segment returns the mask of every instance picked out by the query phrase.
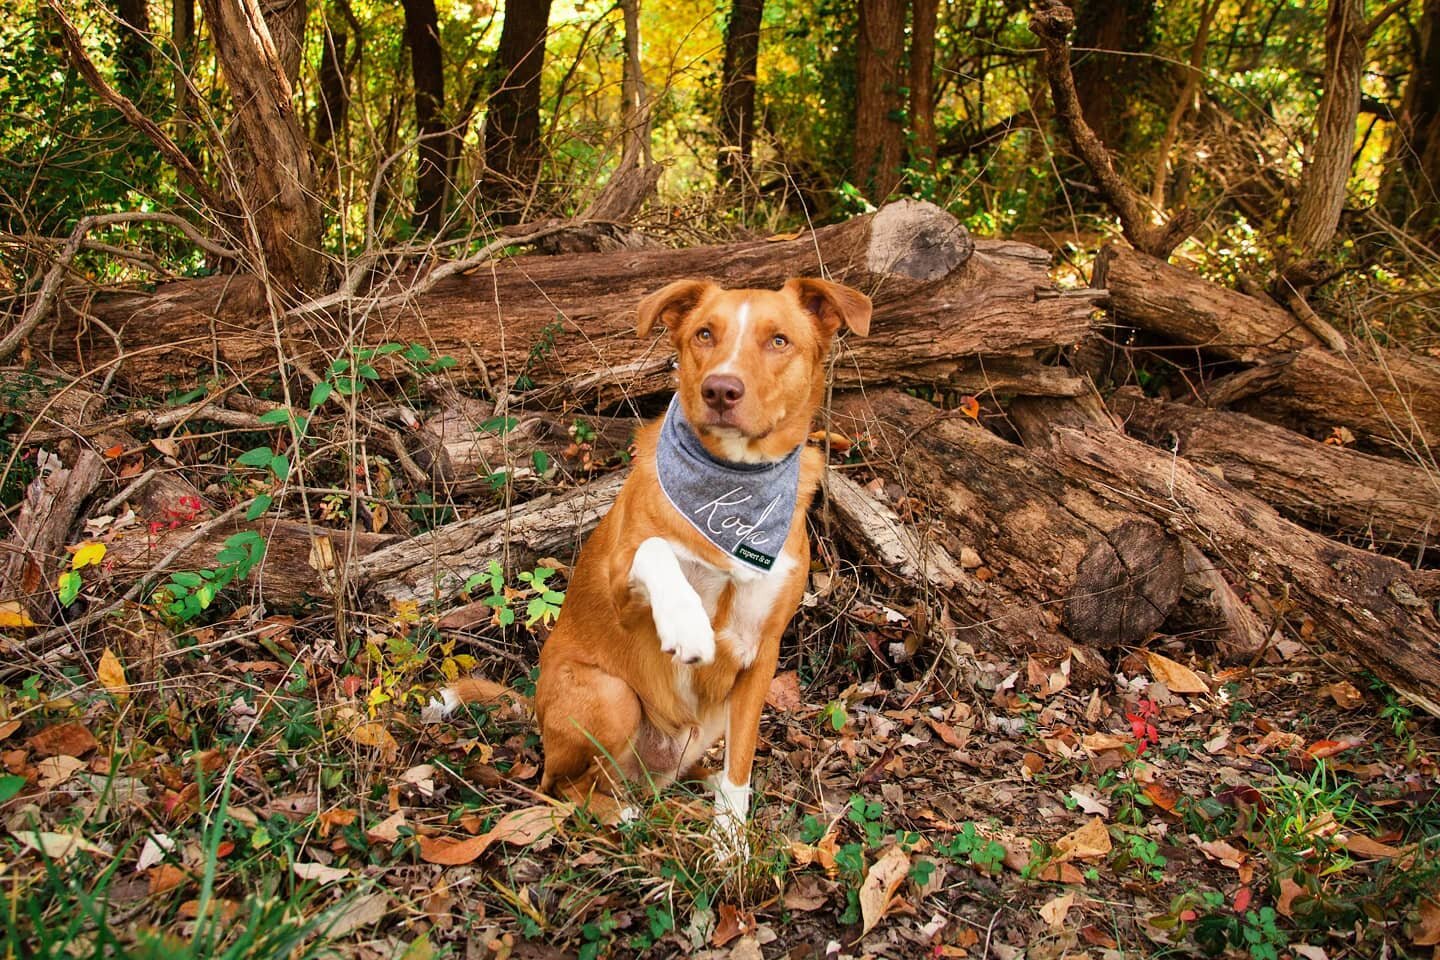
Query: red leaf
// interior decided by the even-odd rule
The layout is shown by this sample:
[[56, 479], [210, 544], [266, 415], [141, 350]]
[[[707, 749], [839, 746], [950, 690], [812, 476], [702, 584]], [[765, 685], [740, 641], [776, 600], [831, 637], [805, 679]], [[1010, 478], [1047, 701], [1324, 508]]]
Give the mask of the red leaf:
[[1249, 886], [1242, 886], [1237, 891], [1234, 898], [1233, 903], [1234, 908], [1237, 913], [1243, 913], [1249, 906], [1253, 898], [1253, 892]]

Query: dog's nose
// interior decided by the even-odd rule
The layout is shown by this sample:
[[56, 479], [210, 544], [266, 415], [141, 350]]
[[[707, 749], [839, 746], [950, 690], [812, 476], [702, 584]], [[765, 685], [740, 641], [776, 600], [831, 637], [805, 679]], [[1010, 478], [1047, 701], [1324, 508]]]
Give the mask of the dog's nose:
[[711, 375], [704, 380], [701, 387], [702, 396], [706, 404], [717, 411], [723, 412], [735, 406], [745, 394], [744, 383], [737, 377], [725, 375]]

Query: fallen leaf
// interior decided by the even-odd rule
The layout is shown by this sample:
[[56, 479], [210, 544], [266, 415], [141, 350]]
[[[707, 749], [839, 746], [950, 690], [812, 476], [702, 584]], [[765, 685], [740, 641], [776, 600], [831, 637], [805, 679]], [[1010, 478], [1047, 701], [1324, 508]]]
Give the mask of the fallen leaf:
[[1112, 845], [1110, 836], [1103, 820], [1098, 816], [1093, 818], [1083, 826], [1060, 838], [1056, 843], [1056, 848], [1059, 853], [1058, 859], [1062, 861], [1103, 857], [1111, 851]]
[[786, 671], [775, 675], [770, 684], [766, 699], [766, 703], [775, 710], [783, 712], [793, 712], [799, 710], [803, 704], [799, 686], [797, 671]]
[[1223, 865], [1236, 870], [1248, 859], [1246, 854], [1224, 840], [1197, 842], [1199, 849], [1212, 859], [1218, 860]]
[[103, 451], [102, 456], [107, 459], [116, 459], [124, 455], [125, 449], [122, 444], [115, 444]]
[[808, 912], [820, 909], [829, 902], [829, 895], [820, 887], [820, 880], [813, 874], [800, 876], [787, 886], [782, 902], [786, 909], [797, 912]]
[[69, 548], [72, 553], [71, 570], [78, 570], [87, 566], [100, 564], [106, 554], [107, 548], [103, 542], [95, 541], [87, 541]]
[[[240, 904], [233, 900], [225, 898], [213, 898], [209, 902], [207, 911], [210, 917], [217, 917], [225, 923], [231, 923], [240, 913]], [[181, 904], [177, 912], [181, 919], [193, 920], [200, 916], [200, 900], [192, 899]], [[329, 928], [326, 934], [333, 934], [333, 928]]]
[[457, 866], [472, 863], [491, 846], [493, 842], [488, 834], [457, 841], [441, 837], [437, 838], [422, 836], [418, 837], [421, 859], [428, 863], [447, 866]]
[[148, 873], [148, 888], [151, 896], [170, 891], [178, 887], [187, 880], [188, 876], [182, 868], [173, 864], [166, 864], [162, 863], [151, 868]]
[[1246, 911], [1250, 905], [1253, 899], [1253, 892], [1249, 885], [1238, 888], [1232, 902], [1233, 908], [1237, 913], [1242, 913]]
[[371, 842], [382, 843], [394, 843], [400, 838], [399, 830], [405, 823], [405, 817], [403, 811], [397, 811], [378, 824], [366, 830], [366, 836]]
[[1040, 916], [1052, 930], [1057, 931], [1063, 929], [1067, 917], [1075, 898], [1075, 893], [1072, 891], [1056, 897], [1041, 906], [1039, 910]]
[[167, 438], [152, 438], [149, 443], [154, 449], [163, 455], [172, 458], [179, 458], [179, 446], [173, 439]]
[[31, 831], [12, 831], [12, 835], [27, 849], [41, 853], [47, 859], [63, 863], [81, 851], [109, 857], [108, 851], [76, 834], [30, 830]]
[[147, 836], [137, 861], [136, 868], [136, 873], [142, 873], [162, 863], [167, 853], [174, 850], [176, 842], [166, 835], [153, 833]]
[[1132, 745], [1133, 740], [1116, 736], [1111, 734], [1098, 732], [1082, 735], [1080, 742], [1084, 748], [1097, 753], [1109, 750], [1119, 750]]
[[1290, 877], [1282, 877], [1279, 882], [1279, 896], [1276, 903], [1276, 909], [1282, 916], [1289, 917], [1293, 915], [1292, 905], [1294, 900], [1304, 892], [1304, 888], [1297, 883]]
[[53, 725], [40, 731], [26, 741], [36, 753], [42, 756], [52, 756], [61, 755], [81, 757], [98, 748], [98, 743], [88, 730], [77, 720], [68, 723]]
[[809, 442], [822, 446], [828, 443], [832, 451], [842, 455], [847, 454], [853, 446], [853, 441], [844, 435], [831, 431], [819, 430], [811, 433], [808, 437]]
[[486, 835], [493, 842], [502, 842], [520, 846], [531, 845], [557, 830], [571, 811], [571, 805], [558, 803], [538, 805], [506, 813]]
[[1347, 681], [1339, 681], [1320, 688], [1320, 693], [1330, 697], [1339, 708], [1348, 710], [1355, 709], [1363, 705], [1364, 698], [1360, 691], [1352, 684]]
[[1325, 759], [1339, 754], [1362, 744], [1354, 741], [1343, 741], [1319, 740], [1305, 747], [1305, 752], [1315, 759]]
[[711, 946], [722, 947], [744, 934], [753, 933], [756, 927], [754, 915], [744, 911], [727, 902], [719, 906], [719, 917], [710, 939]]
[[1158, 807], [1170, 813], [1174, 813], [1181, 796], [1178, 790], [1166, 784], [1157, 781], [1153, 781], [1145, 786], [1143, 793], [1148, 798]]
[[107, 647], [102, 655], [96, 671], [98, 679], [108, 692], [118, 701], [123, 702], [130, 695], [130, 690], [123, 666], [113, 650]]
[[1428, 897], [1422, 896], [1417, 906], [1418, 920], [1411, 926], [1409, 935], [1416, 946], [1433, 946], [1440, 945], [1440, 903]]
[[39, 780], [39, 786], [48, 789], [59, 785], [70, 779], [78, 771], [85, 768], [85, 762], [74, 757], [62, 755], [39, 760], [35, 765]]
[[349, 739], [357, 744], [374, 748], [386, 759], [390, 760], [398, 756], [399, 746], [384, 724], [377, 721], [364, 721], [352, 728], [347, 735]]
[[1344, 838], [1344, 843], [1347, 851], [1359, 857], [1373, 859], [1393, 859], [1401, 855], [1402, 850], [1385, 843], [1373, 839], [1362, 834], [1347, 834]]
[[323, 885], [343, 879], [352, 875], [350, 870], [341, 868], [332, 867], [319, 863], [307, 862], [292, 864], [293, 871], [299, 879], [314, 881]]
[[980, 404], [977, 398], [971, 395], [965, 395], [960, 398], [959, 403], [959, 410], [966, 416], [974, 420], [978, 420], [980, 412]]
[[971, 732], [970, 728], [964, 728], [963, 734], [948, 724], [926, 717], [926, 723], [946, 744], [958, 750], [962, 750], [966, 747]]
[[324, 935], [332, 941], [338, 941], [358, 930], [382, 920], [389, 911], [389, 894], [378, 892], [355, 899], [344, 905], [333, 921], [323, 928]]
[[1089, 924], [1081, 928], [1080, 937], [1087, 944], [1112, 950], [1118, 947], [1117, 941], [1108, 933], [1097, 925]]
[[896, 891], [907, 875], [910, 865], [910, 857], [897, 846], [892, 846], [869, 868], [859, 893], [863, 921], [862, 936], [870, 931], [886, 914], [892, 905]]
[[1288, 947], [1292, 953], [1304, 960], [1328, 960], [1328, 953], [1324, 948], [1316, 945], [1298, 944], [1293, 943]]
[[803, 231], [796, 231], [794, 232], [787, 232], [774, 234], [767, 237], [765, 242], [783, 242], [795, 240], [802, 236]]
[[1152, 651], [1146, 651], [1147, 663], [1152, 675], [1174, 694], [1206, 694], [1210, 692], [1209, 687], [1201, 677], [1187, 667], [1167, 657]]
[[1069, 796], [1083, 813], [1104, 817], [1108, 816], [1109, 810], [1108, 806], [1093, 794], [1093, 788], [1086, 786], [1078, 786], [1069, 790]]
[[28, 628], [35, 627], [36, 623], [26, 614], [19, 601], [14, 600], [0, 601], [0, 629]]
[[335, 566], [335, 554], [332, 540], [326, 536], [317, 536], [312, 539], [308, 560], [308, 565], [321, 574], [325, 574], [333, 570]]

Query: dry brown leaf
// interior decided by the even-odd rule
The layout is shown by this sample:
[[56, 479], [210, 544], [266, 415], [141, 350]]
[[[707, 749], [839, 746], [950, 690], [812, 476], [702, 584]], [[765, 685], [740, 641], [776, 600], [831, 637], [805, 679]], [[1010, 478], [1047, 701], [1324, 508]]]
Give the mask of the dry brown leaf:
[[1062, 861], [1099, 858], [1109, 854], [1112, 848], [1111, 839], [1103, 819], [1096, 816], [1083, 826], [1060, 838], [1055, 845], [1059, 853], [1058, 860]]
[[1121, 737], [1106, 733], [1099, 732], [1082, 735], [1080, 742], [1084, 748], [1097, 753], [1109, 750], [1117, 750], [1125, 748], [1131, 745], [1133, 741], [1129, 738]]
[[447, 866], [457, 866], [472, 863], [494, 843], [488, 834], [457, 841], [446, 838], [435, 838], [422, 836], [418, 838], [421, 858], [428, 863]]
[[326, 536], [317, 536], [312, 539], [308, 561], [308, 565], [321, 574], [325, 574], [333, 570], [335, 566], [335, 552], [332, 540]]
[[179, 458], [179, 448], [177, 443], [173, 439], [167, 438], [154, 438], [150, 440], [150, 445], [157, 451], [163, 455], [172, 458]]
[[77, 834], [30, 830], [12, 831], [12, 836], [28, 849], [39, 852], [47, 859], [62, 863], [82, 851], [103, 856], [110, 856], [107, 851]]
[[510, 812], [504, 815], [486, 835], [493, 842], [502, 842], [520, 846], [535, 844], [558, 830], [573, 808], [568, 804], [556, 803], [538, 805]]
[[357, 898], [325, 929], [325, 936], [337, 941], [360, 929], [382, 920], [389, 911], [389, 894], [378, 892]]
[[1374, 859], [1393, 859], [1399, 857], [1403, 850], [1361, 834], [1347, 834], [1343, 840], [1347, 851], [1359, 857]]
[[1197, 845], [1207, 856], [1220, 862], [1231, 869], [1239, 870], [1241, 866], [1248, 858], [1245, 853], [1224, 840], [1198, 842]]
[[1075, 899], [1075, 893], [1072, 891], [1056, 897], [1041, 906], [1039, 910], [1040, 917], [1054, 931], [1062, 930], [1071, 907]]
[[85, 768], [85, 762], [77, 758], [68, 756], [58, 756], [37, 761], [35, 765], [39, 780], [38, 785], [42, 788], [48, 789], [59, 785], [70, 779], [78, 771]]
[[793, 712], [798, 710], [804, 705], [799, 687], [798, 675], [796, 671], [786, 671], [775, 675], [770, 684], [766, 699], [766, 703], [775, 710], [786, 712]]
[[39, 756], [50, 756], [63, 755], [81, 757], [98, 748], [98, 742], [79, 721], [53, 725], [42, 730], [26, 741]]
[[332, 867], [319, 863], [308, 862], [293, 864], [292, 868], [297, 877], [303, 880], [315, 881], [322, 886], [348, 877], [352, 875], [350, 870], [341, 868]]
[[377, 721], [364, 721], [351, 728], [347, 735], [351, 741], [362, 746], [372, 747], [378, 751], [385, 760], [392, 760], [399, 755], [399, 745], [384, 724]]
[[832, 431], [819, 430], [811, 433], [808, 437], [809, 442], [822, 446], [828, 442], [831, 449], [835, 452], [843, 455], [849, 452], [853, 445], [853, 441], [848, 437]]
[[863, 922], [862, 935], [869, 933], [891, 908], [897, 890], [906, 877], [910, 867], [910, 857], [897, 846], [892, 846], [869, 868], [859, 894]]
[[1158, 781], [1153, 781], [1145, 786], [1143, 791], [1145, 796], [1151, 800], [1154, 804], [1169, 813], [1174, 813], [1181, 796], [1179, 790]]
[[793, 232], [787, 232], [774, 234], [766, 238], [766, 242], [782, 242], [791, 241], [797, 239], [803, 235], [803, 231], [797, 231]]
[[1290, 877], [1282, 877], [1279, 882], [1279, 895], [1276, 905], [1276, 909], [1282, 916], [1289, 917], [1293, 916], [1292, 905], [1296, 897], [1304, 893], [1304, 889]]
[[720, 904], [718, 919], [710, 940], [711, 945], [715, 947], [723, 947], [740, 936], [753, 933], [757, 929], [754, 914], [742, 910], [729, 903]]
[[1417, 946], [1433, 946], [1440, 945], [1440, 902], [1423, 896], [1417, 906], [1418, 920], [1410, 928], [1411, 939]]
[[1178, 662], [1153, 651], [1146, 651], [1147, 663], [1154, 678], [1163, 683], [1172, 693], [1183, 694], [1208, 694], [1210, 691], [1208, 686], [1198, 674]]
[[1329, 696], [1339, 708], [1347, 710], [1356, 709], [1363, 705], [1364, 697], [1354, 685], [1347, 681], [1338, 681], [1320, 688], [1320, 694]]
[[187, 880], [188, 876], [184, 870], [176, 865], [162, 863], [150, 868], [147, 873], [149, 894], [152, 896], [172, 890], [179, 886]]
[[926, 717], [926, 723], [946, 744], [958, 750], [962, 750], [966, 747], [971, 732], [971, 728], [963, 728], [963, 733], [957, 730], [948, 724]]
[[821, 881], [813, 874], [798, 876], [787, 885], [783, 900], [783, 904], [786, 909], [796, 912], [808, 912], [820, 909], [829, 902], [829, 895], [821, 888]]
[[371, 842], [384, 843], [393, 843], [399, 839], [399, 829], [406, 823], [403, 811], [397, 811], [378, 824], [366, 830], [366, 836]]
[[116, 701], [121, 702], [127, 699], [130, 693], [130, 689], [123, 666], [113, 650], [107, 647], [104, 651], [96, 670], [97, 676], [100, 682]]

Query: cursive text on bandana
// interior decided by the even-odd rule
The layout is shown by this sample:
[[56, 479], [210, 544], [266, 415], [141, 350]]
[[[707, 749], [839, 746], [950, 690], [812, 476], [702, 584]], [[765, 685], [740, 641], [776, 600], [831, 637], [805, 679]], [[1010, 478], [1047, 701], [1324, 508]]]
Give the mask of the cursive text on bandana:
[[788, 536], [797, 501], [801, 447], [797, 447], [781, 460], [762, 463], [739, 463], [717, 458], [704, 446], [685, 417], [678, 396], [673, 398], [662, 425], [656, 453], [656, 467], [662, 491], [683, 517], [720, 550], [757, 569], [770, 571]]

